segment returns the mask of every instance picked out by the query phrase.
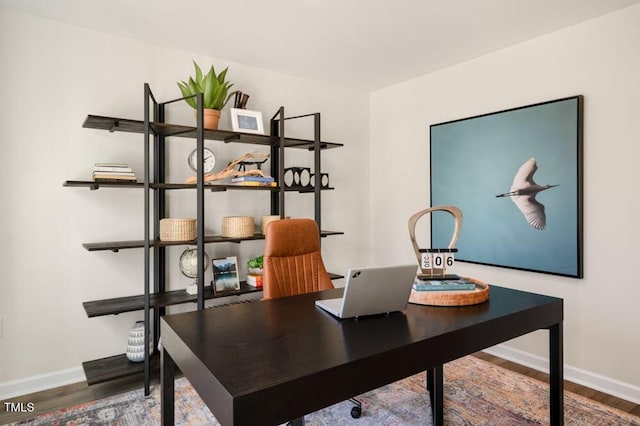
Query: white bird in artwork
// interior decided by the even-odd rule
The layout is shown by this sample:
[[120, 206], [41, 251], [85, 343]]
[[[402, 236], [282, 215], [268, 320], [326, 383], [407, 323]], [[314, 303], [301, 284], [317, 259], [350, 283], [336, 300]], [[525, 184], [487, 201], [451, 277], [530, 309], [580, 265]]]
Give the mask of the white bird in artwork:
[[534, 182], [533, 176], [537, 169], [537, 164], [535, 158], [529, 158], [519, 169], [515, 176], [511, 187], [510, 192], [498, 195], [495, 197], [510, 197], [522, 213], [529, 224], [539, 230], [544, 230], [546, 226], [546, 222], [545, 209], [544, 205], [537, 201], [535, 197], [539, 192], [559, 185], [539, 185]]

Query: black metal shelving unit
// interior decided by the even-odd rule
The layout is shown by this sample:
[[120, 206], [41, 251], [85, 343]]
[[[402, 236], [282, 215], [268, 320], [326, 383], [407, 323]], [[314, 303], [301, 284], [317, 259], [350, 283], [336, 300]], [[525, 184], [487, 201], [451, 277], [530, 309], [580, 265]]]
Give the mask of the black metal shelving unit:
[[[165, 123], [165, 106], [185, 99], [179, 98], [162, 103], [156, 100], [148, 84], [144, 84], [144, 121], [88, 114], [83, 124], [84, 128], [133, 133], [144, 135], [144, 170], [142, 182], [100, 182], [76, 180], [65, 181], [62, 186], [87, 188], [94, 191], [103, 188], [121, 188], [143, 189], [145, 222], [143, 239], [136, 240], [84, 243], [83, 247], [88, 251], [118, 251], [126, 249], [144, 248], [144, 293], [125, 297], [84, 302], [83, 306], [89, 318], [143, 310], [145, 324], [150, 324], [152, 313], [154, 318], [153, 343], [159, 339], [159, 320], [168, 306], [186, 303], [196, 303], [198, 309], [203, 309], [205, 300], [262, 291], [242, 282], [240, 290], [214, 294], [213, 290], [204, 284], [204, 245], [212, 243], [252, 241], [264, 239], [264, 235], [258, 233], [248, 238], [226, 238], [219, 235], [204, 235], [204, 197], [206, 191], [270, 191], [271, 214], [285, 217], [285, 192], [314, 193], [314, 217], [321, 229], [321, 191], [334, 189], [321, 187], [321, 150], [344, 146], [337, 143], [320, 141], [320, 113], [286, 117], [284, 107], [280, 107], [270, 121], [271, 135], [260, 135], [222, 130], [209, 130], [203, 128], [203, 95], [197, 95], [196, 127]], [[281, 185], [274, 187], [246, 187], [204, 182], [203, 165], [204, 139], [271, 147], [271, 173]], [[195, 240], [176, 242], [161, 241], [159, 237], [159, 223], [166, 215], [166, 191], [182, 189], [196, 190], [197, 231]], [[144, 373], [145, 396], [149, 394], [151, 374], [158, 366], [156, 351], [142, 363], [132, 363], [122, 354], [83, 363], [88, 385], [116, 379], [130, 375]], [[198, 295], [189, 295], [184, 290], [166, 291], [166, 246], [185, 245], [196, 245], [198, 253]], [[166, 140], [168, 136], [196, 140], [198, 169], [197, 184], [170, 183], [165, 180]], [[284, 187], [285, 150], [290, 148], [307, 150], [314, 153], [314, 187]], [[313, 117], [314, 140], [285, 137], [285, 121]], [[150, 327], [146, 326], [145, 353], [149, 353]], [[344, 232], [322, 230], [321, 237], [340, 235]], [[332, 279], [342, 278], [339, 274], [330, 274]]]

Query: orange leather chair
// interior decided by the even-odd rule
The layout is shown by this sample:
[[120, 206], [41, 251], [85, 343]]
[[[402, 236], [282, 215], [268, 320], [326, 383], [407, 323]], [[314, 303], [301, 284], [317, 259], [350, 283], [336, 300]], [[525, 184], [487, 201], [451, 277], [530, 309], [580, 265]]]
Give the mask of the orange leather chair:
[[[320, 238], [317, 223], [311, 219], [285, 219], [270, 222], [267, 226], [265, 240], [265, 249], [263, 263], [263, 298], [268, 299], [320, 291], [334, 288], [322, 260], [320, 249]], [[351, 416], [358, 419], [361, 415], [361, 402], [354, 398], [348, 398], [354, 405], [351, 411]]]
[[283, 219], [269, 223], [266, 230], [263, 275], [263, 298], [267, 299], [313, 292], [334, 288], [322, 260], [320, 249], [320, 238], [317, 223], [311, 219]]

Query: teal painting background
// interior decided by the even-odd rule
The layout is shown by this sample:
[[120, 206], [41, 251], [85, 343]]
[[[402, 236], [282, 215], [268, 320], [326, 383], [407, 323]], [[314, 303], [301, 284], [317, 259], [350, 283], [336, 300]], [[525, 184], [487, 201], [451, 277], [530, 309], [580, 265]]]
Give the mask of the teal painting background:
[[[485, 264], [571, 276], [581, 276], [581, 256], [579, 240], [579, 135], [578, 131], [579, 97], [565, 99], [431, 126], [431, 205], [455, 205], [463, 211], [463, 224], [457, 246], [459, 250], [455, 259]], [[539, 166], [533, 180], [540, 185], [550, 184], [559, 186], [538, 193], [536, 199], [546, 207], [546, 230], [538, 230], [529, 225], [510, 197], [496, 198], [498, 194], [509, 192], [515, 175], [522, 164], [533, 157]], [[450, 215], [440, 212], [432, 215], [432, 248], [447, 247], [453, 231], [453, 221]]]

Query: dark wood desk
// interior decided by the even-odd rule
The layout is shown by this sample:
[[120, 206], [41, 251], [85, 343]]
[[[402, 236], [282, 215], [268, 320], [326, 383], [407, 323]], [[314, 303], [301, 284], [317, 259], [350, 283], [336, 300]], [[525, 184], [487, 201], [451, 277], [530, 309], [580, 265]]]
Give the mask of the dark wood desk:
[[174, 373], [177, 365], [222, 425], [277, 425], [425, 370], [434, 408], [434, 424], [442, 424], [442, 364], [539, 329], [549, 329], [550, 361], [550, 425], [563, 425], [563, 332], [563, 299], [492, 286], [490, 300], [480, 305], [461, 307], [432, 307], [411, 305], [402, 313], [356, 320], [338, 320], [315, 307], [314, 299], [338, 297], [343, 289], [165, 316], [161, 322], [163, 349], [162, 358], [162, 420], [167, 426], [174, 423]]

